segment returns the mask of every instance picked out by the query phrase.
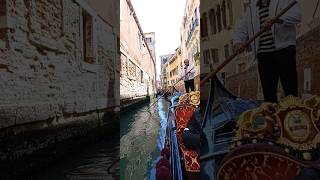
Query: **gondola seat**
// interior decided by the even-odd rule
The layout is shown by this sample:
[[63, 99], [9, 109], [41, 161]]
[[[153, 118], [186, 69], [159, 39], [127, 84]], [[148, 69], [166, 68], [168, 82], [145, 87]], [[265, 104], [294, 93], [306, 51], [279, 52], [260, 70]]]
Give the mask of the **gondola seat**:
[[224, 158], [218, 170], [217, 177], [218, 180], [266, 180], [270, 179], [279, 180], [292, 180], [300, 174], [304, 168], [317, 167], [320, 163], [320, 97], [316, 96], [309, 99], [303, 100], [297, 97], [289, 96], [280, 101], [278, 104], [270, 103], [264, 103], [259, 107], [247, 111], [241, 114], [237, 123], [238, 129], [231, 145], [231, 150]]
[[183, 155], [184, 163], [185, 168], [187, 172], [195, 172], [199, 173], [200, 171], [199, 155], [198, 155], [197, 151], [193, 150], [187, 149], [183, 143], [182, 134], [184, 129], [187, 127], [188, 123], [196, 109], [194, 106], [186, 105], [182, 106], [178, 106], [175, 110], [175, 118], [177, 130], [177, 137], [179, 146]]

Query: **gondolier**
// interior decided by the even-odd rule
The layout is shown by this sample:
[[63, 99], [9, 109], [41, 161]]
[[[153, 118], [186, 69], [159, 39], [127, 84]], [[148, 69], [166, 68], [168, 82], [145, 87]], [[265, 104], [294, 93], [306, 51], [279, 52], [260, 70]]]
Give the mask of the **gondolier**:
[[190, 63], [189, 65], [189, 60], [187, 59], [184, 60], [184, 65], [180, 74], [180, 77], [183, 78], [185, 86], [185, 90], [187, 94], [188, 93], [191, 91], [189, 90], [194, 91], [194, 73], [195, 75], [194, 65], [193, 67]]
[[301, 22], [302, 17], [300, 5], [297, 3], [278, 20], [275, 24], [271, 25], [271, 19], [275, 16], [291, 2], [291, 0], [257, 0], [249, 6], [246, 12], [237, 25], [234, 32], [234, 47], [235, 51], [239, 50], [249, 37], [250, 38], [261, 29], [267, 26], [271, 27], [251, 44], [253, 49], [255, 50], [256, 57], [258, 60], [258, 68], [265, 101], [268, 102], [277, 102], [277, 95], [278, 81], [280, 80], [286, 96], [291, 95], [297, 96], [298, 93], [296, 62], [296, 25]]

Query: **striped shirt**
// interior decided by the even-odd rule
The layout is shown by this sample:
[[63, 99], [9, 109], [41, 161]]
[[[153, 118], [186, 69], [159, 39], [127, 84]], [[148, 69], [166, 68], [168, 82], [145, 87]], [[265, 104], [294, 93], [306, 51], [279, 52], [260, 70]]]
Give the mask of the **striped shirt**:
[[[262, 34], [261, 35], [259, 39], [259, 46], [258, 53], [269, 52], [271, 52], [275, 50], [275, 45], [273, 37], [271, 28], [270, 28]], [[268, 19], [269, 15], [269, 6], [265, 7], [260, 7], [259, 9], [260, 27], [262, 30], [264, 22]]]

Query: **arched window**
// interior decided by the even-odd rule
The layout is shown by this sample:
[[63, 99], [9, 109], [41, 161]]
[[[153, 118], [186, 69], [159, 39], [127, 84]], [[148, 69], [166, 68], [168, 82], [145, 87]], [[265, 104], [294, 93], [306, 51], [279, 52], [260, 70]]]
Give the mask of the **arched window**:
[[209, 18], [210, 22], [211, 34], [216, 34], [217, 30], [215, 11], [216, 10], [212, 9], [209, 11]]
[[222, 3], [222, 18], [223, 26], [226, 30], [227, 26], [227, 22], [226, 11], [226, 3], [224, 0]]
[[229, 26], [232, 26], [233, 24], [233, 13], [232, 4], [231, 0], [228, 0], [227, 3], [228, 10], [229, 14]]
[[208, 36], [208, 32], [207, 19], [207, 14], [205, 13], [203, 13], [200, 21], [201, 21], [200, 25], [201, 23], [201, 37], [206, 37]]
[[218, 31], [220, 32], [222, 29], [221, 16], [221, 12], [220, 5], [217, 6], [216, 18], [217, 16], [217, 21]]

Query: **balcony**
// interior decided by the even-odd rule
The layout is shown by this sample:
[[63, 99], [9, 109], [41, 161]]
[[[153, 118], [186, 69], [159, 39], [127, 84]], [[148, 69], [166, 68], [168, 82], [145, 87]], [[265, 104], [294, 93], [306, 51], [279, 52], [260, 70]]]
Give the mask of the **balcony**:
[[186, 47], [187, 47], [195, 30], [196, 28], [199, 24], [199, 20], [197, 17], [192, 23], [191, 29], [189, 29], [188, 34], [188, 36], [186, 42]]

